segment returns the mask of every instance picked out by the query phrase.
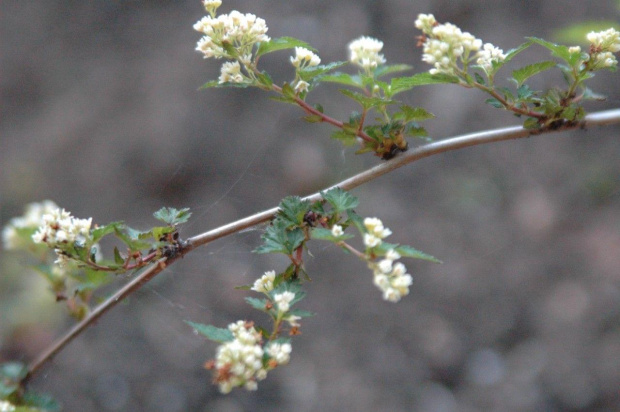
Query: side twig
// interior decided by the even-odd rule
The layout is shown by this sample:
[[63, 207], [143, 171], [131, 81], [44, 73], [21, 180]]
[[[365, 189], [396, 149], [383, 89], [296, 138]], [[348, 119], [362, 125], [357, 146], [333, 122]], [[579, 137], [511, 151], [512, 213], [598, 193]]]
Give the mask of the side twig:
[[[74, 339], [104, 314], [128, 296], [137, 290], [175, 261], [194, 249], [216, 240], [268, 221], [273, 218], [278, 209], [274, 207], [187, 239], [180, 253], [173, 258], [163, 259], [152, 265], [93, 310], [90, 314], [61, 337], [29, 364], [28, 373], [22, 382], [26, 383], [48, 362]], [[323, 190], [328, 190], [334, 187], [339, 187], [345, 190], [350, 190], [403, 166], [421, 159], [442, 153], [478, 145], [533, 136], [533, 132], [518, 126], [468, 134], [435, 142], [411, 150], [401, 154], [390, 160], [358, 174]], [[620, 123], [620, 109], [593, 113], [587, 116], [582, 123], [552, 130], [547, 130], [536, 134], [544, 134], [552, 132], [595, 126], [602, 126]], [[304, 198], [311, 201], [316, 201], [322, 199], [319, 192]]]

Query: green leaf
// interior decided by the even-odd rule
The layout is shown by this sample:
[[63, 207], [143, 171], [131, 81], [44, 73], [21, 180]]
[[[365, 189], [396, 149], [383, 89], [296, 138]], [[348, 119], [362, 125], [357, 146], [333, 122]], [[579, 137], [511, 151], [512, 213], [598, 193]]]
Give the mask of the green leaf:
[[358, 215], [358, 214], [351, 210], [350, 210], [348, 211], [347, 212], [348, 220], [350, 220], [352, 224], [356, 227], [361, 234], [363, 234], [367, 232], [362, 217]]
[[504, 108], [504, 106], [500, 101], [495, 98], [490, 98], [485, 100], [485, 103], [490, 105], [496, 108]]
[[234, 337], [231, 331], [225, 328], [218, 328], [214, 326], [210, 325], [206, 325], [189, 321], [183, 321], [192, 327], [196, 332], [201, 334], [206, 337], [210, 340], [221, 343], [232, 341]]
[[422, 121], [436, 117], [433, 114], [421, 107], [413, 107], [406, 105], [402, 105], [399, 112], [394, 113], [393, 120], [399, 120], [405, 123], [408, 123], [412, 121]]
[[341, 62], [333, 62], [326, 65], [322, 65], [306, 67], [297, 71], [301, 79], [308, 82], [317, 77], [321, 82], [324, 74], [329, 72], [335, 69], [344, 66], [349, 62]]
[[308, 43], [292, 37], [281, 37], [279, 38], [274, 38], [267, 42], [261, 42], [256, 53], [256, 57], [276, 51], [287, 49], [291, 49], [297, 47], [303, 47], [312, 51], [316, 52], [316, 49], [312, 48]]
[[583, 99], [588, 100], [595, 100], [602, 101], [606, 100], [606, 96], [604, 95], [593, 92], [592, 90], [586, 87], [584, 90], [583, 95]]
[[222, 87], [222, 83], [221, 85], [218, 80], [212, 80], [202, 85], [199, 89], [200, 90], [209, 88], [213, 88]]
[[375, 78], [379, 78], [391, 74], [406, 71], [413, 69], [413, 67], [409, 65], [403, 64], [397, 64], [393, 65], [382, 65], [377, 67], [374, 72]]
[[329, 190], [320, 194], [326, 202], [330, 204], [335, 212], [339, 213], [356, 208], [359, 204], [359, 199], [346, 191], [338, 187]]
[[293, 230], [287, 230], [287, 223], [277, 220], [267, 228], [262, 236], [263, 244], [253, 251], [256, 253], [282, 253], [290, 256], [305, 240], [305, 236], [303, 232], [300, 228], [296, 228]]
[[557, 57], [569, 63], [571, 62], [571, 54], [568, 46], [560, 45], [546, 41], [546, 40], [534, 37], [529, 37], [528, 39], [535, 43], [540, 45], [550, 50], [553, 56]]
[[408, 77], [393, 78], [391, 81], [391, 95], [412, 89], [414, 87], [433, 84], [444, 84], [459, 83], [458, 77], [445, 74], [431, 74], [428, 72], [424, 72]]
[[311, 205], [309, 201], [303, 200], [297, 196], [287, 196], [280, 202], [277, 216], [287, 223], [287, 227], [299, 225], [302, 225], [305, 214], [309, 211]]
[[523, 127], [526, 129], [534, 130], [535, 129], [540, 129], [541, 126], [537, 118], [529, 117], [524, 122]]
[[359, 76], [357, 75], [352, 75], [345, 73], [338, 72], [330, 75], [321, 76], [320, 81], [323, 82], [328, 82], [341, 84], [359, 88], [364, 89], [364, 86]]
[[368, 96], [362, 93], [354, 92], [349, 90], [343, 89], [338, 90], [346, 96], [354, 100], [360, 104], [364, 109], [369, 109], [373, 107], [378, 107], [396, 103], [396, 101], [379, 97], [374, 97]]
[[[115, 228], [115, 233], [116, 237], [120, 239], [124, 243], [126, 244], [129, 249], [133, 251], [137, 251], [151, 248], [151, 243], [140, 240], [133, 237], [129, 234], [125, 233], [120, 230]], [[127, 227], [126, 231], [133, 233], [139, 232]]]
[[179, 210], [174, 208], [168, 207], [163, 207], [153, 214], [156, 219], [162, 221], [167, 224], [173, 226], [184, 223], [188, 221], [191, 215], [190, 208], [184, 208]]
[[97, 242], [103, 237], [109, 234], [114, 233], [116, 229], [123, 229], [125, 224], [121, 221], [117, 222], [113, 222], [106, 225], [102, 227], [97, 228], [92, 231], [92, 235], [93, 243]]
[[260, 299], [252, 297], [246, 297], [245, 299], [248, 304], [257, 310], [266, 311], [266, 305], [268, 304], [268, 300], [264, 299]]
[[508, 50], [505, 54], [504, 64], [509, 62], [510, 61], [517, 55], [528, 48], [532, 45], [532, 41], [529, 41], [522, 44], [515, 48]]
[[333, 235], [331, 230], [324, 228], [316, 227], [311, 229], [311, 238], [317, 240], [324, 240], [328, 241], [335, 242], [346, 240], [355, 237], [349, 234], [344, 234], [338, 237]]
[[520, 86], [529, 78], [537, 74], [550, 69], [556, 67], [556, 62], [552, 61], [544, 61], [542, 62], [534, 63], [513, 71], [512, 73], [513, 77], [516, 81], [518, 86]]
[[305, 318], [315, 316], [315, 313], [304, 310], [296, 309], [292, 309], [286, 314], [290, 315], [297, 316], [301, 318]]
[[394, 244], [383, 242], [380, 245], [374, 248], [375, 252], [381, 255], [385, 255], [389, 250], [393, 249], [399, 253], [403, 257], [407, 257], [417, 259], [424, 260], [436, 263], [443, 263], [435, 257], [420, 251], [410, 246]]
[[339, 140], [346, 146], [351, 146], [355, 144], [356, 142], [356, 135], [352, 133], [345, 131], [341, 130], [337, 130], [333, 132], [332, 131], [331, 138], [338, 140]]

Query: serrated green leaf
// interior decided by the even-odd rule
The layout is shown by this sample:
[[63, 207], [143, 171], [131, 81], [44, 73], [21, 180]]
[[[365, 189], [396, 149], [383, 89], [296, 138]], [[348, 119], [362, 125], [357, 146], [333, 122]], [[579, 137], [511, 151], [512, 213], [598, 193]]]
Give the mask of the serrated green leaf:
[[358, 215], [358, 214], [351, 210], [347, 211], [348, 220], [356, 227], [361, 234], [362, 234], [366, 233], [366, 229], [361, 216]]
[[231, 331], [227, 329], [223, 328], [218, 328], [214, 326], [210, 325], [206, 325], [185, 320], [187, 321], [183, 321], [190, 326], [198, 333], [208, 338], [209, 340], [221, 343], [232, 341], [234, 337]]
[[516, 81], [518, 86], [520, 86], [529, 78], [537, 74], [550, 69], [556, 67], [556, 62], [552, 61], [544, 61], [542, 62], [534, 63], [513, 71], [512, 73], [513, 77]]
[[528, 39], [535, 43], [540, 45], [546, 48], [552, 52], [552, 55], [561, 59], [570, 64], [571, 58], [571, 54], [568, 47], [563, 45], [559, 45], [551, 42], [546, 41], [546, 40], [534, 37], [529, 37]]
[[323, 82], [328, 82], [341, 84], [359, 88], [364, 89], [364, 86], [359, 76], [357, 75], [352, 75], [345, 73], [338, 72], [330, 75], [321, 76], [320, 81]]
[[311, 205], [309, 201], [304, 200], [297, 196], [287, 196], [282, 200], [278, 206], [277, 216], [287, 223], [287, 227], [299, 225], [302, 225], [305, 214], [309, 211]]
[[356, 142], [356, 135], [342, 130], [337, 130], [333, 132], [332, 131], [331, 138], [338, 140], [339, 140], [346, 146], [351, 146], [355, 144]]
[[327, 73], [333, 70], [343, 66], [349, 63], [340, 61], [338, 62], [333, 62], [325, 65], [309, 66], [297, 71], [301, 79], [308, 82], [316, 78], [318, 81], [322, 81], [323, 76]]
[[[138, 251], [151, 248], [151, 243], [142, 241], [143, 240], [136, 239], [126, 233], [125, 233], [118, 229], [115, 229], [115, 236], [120, 239], [124, 243], [125, 243], [130, 250], [134, 251]], [[127, 231], [139, 232], [127, 227], [124, 229]]]
[[265, 299], [261, 299], [252, 297], [246, 297], [245, 299], [248, 304], [257, 310], [266, 311], [266, 306], [269, 302]]
[[540, 129], [540, 124], [537, 118], [529, 117], [524, 122], [523, 126], [525, 129], [529, 129], [531, 130], [536, 129]]
[[403, 64], [396, 64], [392, 65], [382, 65], [377, 67], [374, 72], [375, 78], [379, 78], [391, 74], [406, 71], [413, 69], [413, 67], [409, 65]]
[[256, 253], [282, 253], [287, 255], [291, 255], [302, 244], [306, 237], [300, 228], [296, 228], [293, 230], [287, 230], [287, 224], [276, 220], [272, 225], [267, 228], [262, 236], [263, 244], [253, 251]]
[[592, 91], [592, 90], [586, 87], [584, 90], [583, 95], [583, 99], [588, 100], [595, 100], [602, 101], [606, 100], [606, 96]]
[[402, 105], [399, 112], [394, 113], [393, 120], [399, 120], [404, 123], [408, 123], [412, 121], [422, 121], [436, 117], [431, 113], [421, 107], [413, 107], [406, 105]]
[[288, 312], [289, 315], [297, 316], [301, 318], [305, 318], [315, 316], [316, 314], [312, 312], [304, 310], [297, 309], [293, 309]]
[[188, 221], [191, 215], [190, 209], [188, 208], [179, 209], [168, 207], [163, 207], [153, 214], [156, 219], [173, 226], [184, 223]]
[[284, 36], [286, 37], [274, 38], [267, 42], [261, 42], [256, 53], [256, 58], [266, 54], [277, 51], [281, 50], [290, 49], [297, 47], [303, 47], [312, 51], [316, 53], [316, 49], [312, 48], [309, 44], [301, 40], [292, 37], [288, 37]]
[[336, 187], [321, 193], [324, 200], [331, 205], [333, 209], [336, 213], [340, 213], [348, 210], [356, 208], [359, 204], [359, 199], [346, 191], [338, 187]]
[[407, 257], [417, 259], [424, 260], [436, 263], [442, 263], [440, 260], [430, 255], [420, 251], [410, 246], [405, 245], [400, 245], [394, 249], [403, 257]]
[[202, 85], [198, 90], [200, 90], [210, 88], [215, 88], [223, 86], [218, 82], [220, 81], [216, 80], [212, 80]]
[[124, 228], [124, 222], [120, 221], [116, 221], [118, 222], [113, 222], [106, 225], [102, 227], [97, 228], [92, 231], [92, 235], [93, 243], [98, 242], [102, 238], [107, 235], [115, 232], [115, 229], [120, 229]]
[[515, 48], [508, 50], [505, 54], [504, 64], [509, 62], [510, 61], [517, 55], [528, 48], [532, 45], [532, 44], [531, 40], [520, 45]]
[[485, 100], [485, 103], [490, 105], [496, 108], [504, 108], [504, 106], [500, 101], [495, 98], [490, 98]]
[[433, 84], [444, 84], [459, 83], [458, 77], [445, 74], [431, 74], [426, 72], [407, 77], [403, 77], [393, 78], [391, 81], [391, 87], [392, 95], [411, 89], [414, 87]]
[[397, 103], [394, 100], [377, 97], [368, 96], [362, 93], [355, 92], [345, 89], [340, 89], [339, 91], [346, 96], [354, 100], [360, 104], [365, 110], [375, 107], [383, 106]]

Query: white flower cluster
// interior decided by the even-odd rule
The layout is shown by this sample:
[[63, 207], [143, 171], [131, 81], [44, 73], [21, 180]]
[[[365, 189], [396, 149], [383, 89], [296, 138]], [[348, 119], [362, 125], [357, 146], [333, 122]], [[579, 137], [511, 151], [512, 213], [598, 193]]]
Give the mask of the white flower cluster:
[[274, 270], [266, 272], [261, 278], [256, 280], [250, 289], [260, 293], [267, 293], [272, 290], [273, 290], [274, 286], [275, 275], [276, 275]]
[[618, 63], [616, 58], [613, 53], [620, 51], [620, 33], [611, 27], [610, 29], [599, 32], [589, 32], [586, 37], [591, 44], [590, 51], [591, 70], [595, 70], [607, 68], [616, 67]]
[[373, 262], [368, 265], [373, 270], [374, 278], [374, 283], [383, 293], [383, 299], [393, 302], [398, 302], [401, 298], [409, 293], [409, 287], [412, 283], [412, 276], [406, 273], [406, 267], [401, 262], [393, 263], [401, 257], [395, 250], [389, 250], [384, 259], [376, 263]]
[[365, 36], [363, 36], [351, 42], [348, 47], [350, 52], [350, 62], [363, 68], [364, 70], [369, 71], [386, 62], [385, 58], [380, 52], [383, 47], [383, 42], [373, 38]]
[[295, 51], [296, 55], [289, 58], [293, 66], [297, 69], [302, 69], [305, 67], [312, 67], [316, 66], [320, 64], [321, 60], [318, 55], [317, 55], [310, 50], [303, 47], [295, 47]]
[[49, 214], [58, 209], [58, 206], [53, 202], [48, 200], [38, 203], [31, 203], [26, 206], [24, 215], [17, 217], [11, 219], [3, 229], [2, 236], [3, 245], [5, 250], [12, 250], [27, 247], [26, 243], [19, 235], [20, 230], [33, 230], [40, 227], [43, 222], [43, 216]]
[[499, 48], [490, 43], [485, 43], [483, 49], [478, 52], [476, 63], [483, 68], [483, 69], [487, 74], [492, 73], [493, 69], [493, 62], [497, 63], [505, 61], [506, 56], [501, 48]]
[[289, 362], [292, 346], [288, 343], [270, 343], [266, 351], [268, 358], [267, 362], [263, 362], [265, 351], [262, 345], [262, 335], [250, 324], [243, 321], [238, 321], [229, 325], [228, 328], [233, 335], [234, 339], [219, 346], [216, 353], [215, 363], [216, 375], [215, 379], [221, 393], [229, 393], [233, 388], [242, 386], [248, 390], [256, 390], [258, 381], [265, 379], [269, 370]]
[[37, 232], [31, 236], [35, 243], [45, 243], [52, 248], [61, 248], [65, 245], [70, 244], [78, 240], [88, 238], [92, 222], [92, 218], [86, 219], [78, 219], [74, 217], [68, 212], [63, 209], [58, 208], [42, 216], [42, 223]]
[[438, 24], [433, 14], [420, 14], [415, 22], [415, 26], [425, 34], [425, 40], [423, 44], [423, 61], [434, 66], [429, 73], [434, 74], [442, 73], [454, 75], [458, 68], [457, 61], [468, 62], [471, 52], [477, 52], [477, 63], [488, 73], [492, 72], [493, 62], [502, 62], [505, 58], [503, 51], [489, 43], [485, 44], [482, 50], [482, 41], [467, 32], [462, 32], [460, 28], [450, 23]]
[[377, 218], [364, 218], [364, 225], [368, 232], [364, 234], [364, 243], [366, 247], [371, 248], [375, 247], [381, 244], [383, 239], [388, 236], [392, 234], [391, 229], [385, 228], [381, 220]]
[[195, 30], [205, 35], [198, 41], [196, 49], [204, 54], [204, 58], [208, 58], [212, 57], [219, 58], [225, 57], [230, 58], [234, 58], [223, 47], [223, 43], [228, 43], [237, 49], [240, 55], [245, 55], [251, 51], [252, 46], [259, 42], [266, 42], [271, 39], [265, 34], [268, 30], [265, 20], [250, 13], [243, 14], [235, 10], [227, 14], [223, 14], [217, 17], [205, 16], [193, 26]]

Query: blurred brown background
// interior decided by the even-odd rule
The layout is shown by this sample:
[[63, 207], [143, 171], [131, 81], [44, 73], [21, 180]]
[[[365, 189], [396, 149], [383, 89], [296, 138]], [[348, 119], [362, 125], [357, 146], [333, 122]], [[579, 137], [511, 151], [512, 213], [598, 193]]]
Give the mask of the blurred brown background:
[[[468, 149], [423, 160], [353, 191], [361, 200], [360, 214], [380, 217], [395, 233], [389, 240], [415, 246], [446, 261], [443, 265], [405, 261], [414, 278], [411, 294], [396, 305], [382, 301], [364, 264], [320, 243], [311, 246], [314, 257], [307, 260], [309, 297], [299, 307], [318, 313], [303, 324], [303, 334], [294, 340], [291, 365], [272, 372], [256, 391], [219, 395], [202, 363], [214, 354], [215, 345], [191, 333], [183, 319], [223, 326], [242, 317], [266, 321], [242, 301], [249, 294], [232, 289], [286, 263], [281, 259], [249, 253], [258, 243], [260, 232], [252, 231], [226, 238], [187, 256], [73, 342], [31, 385], [56, 396], [68, 411], [533, 411], [618, 411], [620, 407], [620, 143], [618, 126], [550, 135]], [[76, 215], [102, 223], [121, 220], [141, 229], [153, 224], [150, 214], [161, 206], [191, 207], [195, 214], [182, 229], [182, 237], [190, 236], [276, 204], [284, 195], [311, 193], [379, 162], [371, 156], [357, 156], [329, 138], [329, 126], [303, 123], [299, 109], [272, 101], [263, 92], [226, 89], [196, 90], [201, 84], [218, 76], [220, 61], [205, 60], [193, 49], [200, 36], [191, 27], [205, 13], [199, 1], [108, 1], [3, 1], [0, 7], [0, 149], [1, 224], [20, 214], [26, 203], [50, 198]], [[316, 46], [323, 62], [346, 59], [346, 43], [363, 34], [382, 39], [387, 62], [413, 64], [416, 72], [427, 71], [415, 46], [413, 22], [418, 13], [431, 13], [507, 50], [520, 44], [526, 35], [551, 39], [554, 31], [583, 20], [620, 19], [614, 1], [346, 1], [225, 0], [220, 12], [236, 9], [266, 18], [270, 37], [293, 35]], [[0, 360], [29, 360], [72, 324], [37, 275], [20, 266], [22, 258], [0, 251]], [[435, 139], [518, 123], [518, 119], [483, 104], [483, 93], [444, 86], [421, 88], [403, 96], [406, 103], [425, 106], [439, 117], [424, 124]], [[620, 106], [619, 76], [604, 71], [590, 85], [610, 97], [607, 102], [588, 105], [591, 111]], [[343, 120], [353, 108], [331, 87], [323, 86], [308, 98]], [[282, 82], [292, 76], [286, 51], [264, 58], [264, 67]], [[535, 47], [518, 62], [523, 65], [549, 56]], [[533, 79], [536, 87], [560, 83], [559, 74]]]

